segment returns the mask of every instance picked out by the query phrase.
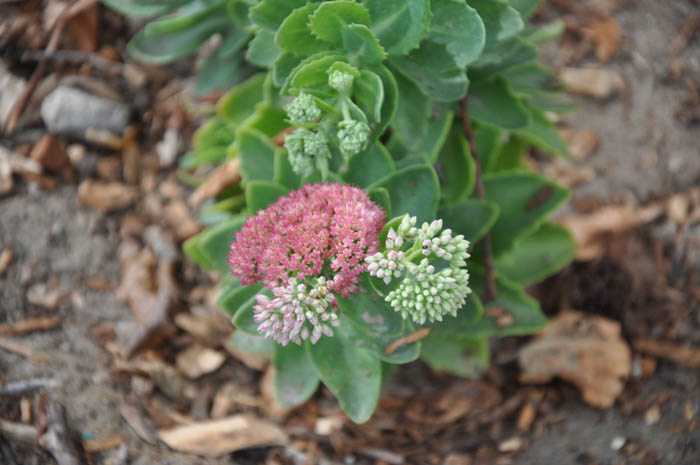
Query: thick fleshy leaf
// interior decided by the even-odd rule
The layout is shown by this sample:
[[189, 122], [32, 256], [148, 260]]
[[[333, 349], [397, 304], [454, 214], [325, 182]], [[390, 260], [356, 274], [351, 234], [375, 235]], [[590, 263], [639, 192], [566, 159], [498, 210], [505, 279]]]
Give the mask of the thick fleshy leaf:
[[273, 203], [280, 197], [288, 193], [289, 189], [276, 183], [264, 181], [251, 181], [246, 186], [245, 196], [248, 209], [252, 213], [256, 213], [260, 210], [264, 209], [268, 206]]
[[362, 423], [369, 419], [376, 407], [380, 394], [382, 375], [381, 361], [367, 348], [364, 340], [357, 337], [356, 331], [350, 321], [341, 315], [340, 319], [341, 323], [340, 327], [334, 329], [334, 337], [323, 336], [317, 343], [312, 345], [307, 341], [306, 346], [320, 378], [337, 398], [341, 407], [353, 422]]
[[[325, 90], [329, 89], [328, 84], [328, 70], [335, 62], [343, 61], [343, 56], [334, 54], [332, 55], [321, 54], [316, 58], [306, 60], [293, 71], [289, 81], [291, 87], [308, 90], [314, 88]], [[286, 93], [286, 89], [283, 89], [283, 93]]]
[[426, 324], [423, 326], [431, 328], [431, 332], [434, 336], [459, 337], [469, 330], [469, 328], [479, 320], [483, 313], [483, 305], [476, 294], [473, 292], [468, 295], [466, 303], [462, 308], [458, 310], [456, 318], [449, 315], [443, 317], [443, 321]]
[[[257, 329], [259, 325], [254, 319], [255, 316], [254, 307], [258, 302], [254, 294], [250, 299], [241, 304], [238, 310], [232, 318], [233, 323], [238, 330], [242, 331], [255, 336], [261, 336]], [[272, 298], [272, 292], [267, 288], [261, 287], [258, 294], [265, 294], [268, 298]]]
[[484, 80], [488, 79], [494, 75], [537, 59], [539, 55], [538, 48], [532, 44], [518, 36], [501, 43], [497, 46], [483, 52], [479, 59], [473, 64], [469, 72], [469, 77], [474, 81]]
[[247, 286], [233, 287], [220, 295], [217, 301], [217, 305], [228, 313], [232, 317], [236, 314], [241, 307], [246, 304], [262, 289], [262, 285], [251, 285]]
[[196, 94], [200, 96], [216, 90], [228, 90], [238, 82], [249, 76], [255, 71], [244, 62], [242, 54], [238, 53], [234, 53], [229, 55], [222, 55], [219, 50], [215, 50], [207, 56], [196, 74], [195, 83], [195, 88]]
[[245, 221], [245, 217], [234, 217], [234, 218], [205, 230], [198, 241], [198, 249], [201, 254], [214, 268], [227, 273], [229, 272], [228, 259], [228, 255], [229, 247], [234, 238], [234, 233], [240, 229]]
[[500, 209], [500, 214], [498, 220], [490, 231], [491, 242], [494, 255], [498, 256], [510, 250], [517, 241], [538, 229], [547, 217], [551, 213], [568, 199], [570, 192], [554, 182], [535, 173], [521, 172], [503, 172], [484, 175], [484, 185], [486, 193], [486, 198], [498, 205]]
[[342, 173], [342, 178], [345, 182], [362, 187], [366, 187], [379, 180], [389, 175], [395, 171], [395, 163], [386, 149], [381, 143], [377, 142], [366, 150], [350, 158], [346, 171]]
[[526, 18], [530, 16], [535, 13], [541, 4], [542, 4], [543, 0], [508, 0], [510, 5], [518, 11], [522, 17]]
[[201, 250], [200, 242], [204, 232], [198, 234], [189, 238], [183, 242], [182, 247], [185, 254], [194, 262], [203, 268], [213, 268], [213, 263], [205, 256]]
[[494, 162], [489, 171], [492, 172], [522, 170], [527, 170], [523, 160], [526, 150], [526, 145], [522, 138], [512, 135], [506, 143], [502, 145], [498, 153], [494, 158]]
[[387, 218], [392, 216], [391, 202], [390, 197], [388, 192], [385, 188], [380, 187], [376, 187], [367, 191], [371, 201], [378, 205], [383, 209], [386, 214]]
[[420, 343], [416, 342], [399, 346], [395, 351], [388, 355], [385, 354], [386, 349], [396, 340], [416, 330], [411, 322], [402, 318], [401, 314], [396, 312], [372, 287], [366, 278], [360, 285], [360, 290], [347, 298], [338, 298], [338, 305], [343, 314], [351, 321], [357, 331], [362, 335], [367, 347], [385, 362], [398, 364], [407, 363], [418, 358], [420, 351]]
[[285, 19], [294, 9], [302, 7], [307, 4], [307, 0], [260, 0], [257, 4], [250, 9], [250, 19], [257, 24], [266, 28], [273, 30], [277, 30]]
[[246, 183], [257, 180], [266, 181], [272, 181], [274, 177], [274, 158], [275, 148], [269, 141], [268, 137], [258, 130], [245, 127], [238, 130], [235, 143], [237, 156], [240, 161], [239, 168], [243, 181]]
[[[540, 331], [546, 324], [547, 320], [536, 300], [527, 295], [522, 286], [513, 283], [502, 276], [497, 276], [496, 280], [497, 298], [485, 304], [484, 316], [468, 328], [467, 335], [472, 336], [531, 334]], [[481, 296], [485, 290], [484, 270], [475, 265], [470, 265], [470, 287]]]
[[413, 80], [405, 77], [400, 73], [394, 73], [399, 91], [399, 96], [397, 112], [395, 117], [392, 122], [392, 127], [396, 134], [408, 149], [414, 149], [425, 138], [428, 128], [428, 123], [431, 110], [431, 104], [430, 100]]
[[430, 39], [426, 39], [421, 43], [420, 48], [414, 50], [407, 55], [392, 58], [391, 63], [402, 73], [415, 81], [425, 94], [440, 102], [453, 102], [459, 100], [466, 94], [469, 83], [465, 70], [458, 67], [451, 54], [447, 52], [445, 46]]
[[529, 114], [527, 109], [520, 99], [514, 94], [505, 80], [500, 77], [493, 80], [472, 83], [469, 92], [468, 108], [470, 117], [479, 122], [493, 125], [506, 130], [515, 130], [527, 127], [529, 123]]
[[470, 0], [469, 5], [476, 9], [484, 24], [486, 35], [484, 50], [484, 54], [487, 55], [493, 50], [498, 48], [502, 42], [514, 36], [523, 29], [524, 24], [520, 15], [517, 10], [511, 7], [506, 0]]
[[386, 53], [375, 36], [367, 26], [360, 24], [350, 24], [344, 26], [341, 32], [343, 48], [348, 52], [350, 60], [354, 62], [357, 61], [364, 63], [371, 64], [382, 62], [386, 57]]
[[497, 157], [501, 147], [501, 142], [503, 135], [503, 131], [495, 127], [487, 125], [482, 125], [474, 129], [474, 140], [476, 147], [481, 168], [484, 173], [491, 171], [496, 162]]
[[435, 370], [447, 372], [459, 376], [470, 377], [479, 376], [488, 365], [489, 359], [489, 349], [488, 342], [485, 337], [445, 337], [444, 335], [431, 333], [425, 339], [422, 346], [421, 358]]
[[263, 86], [265, 78], [265, 73], [260, 73], [253, 76], [244, 82], [238, 85], [221, 98], [217, 104], [217, 112], [225, 121], [235, 128], [254, 113], [258, 103], [263, 100]]
[[291, 408], [304, 403], [312, 396], [318, 387], [320, 381], [316, 369], [303, 345], [291, 343], [286, 346], [275, 344], [273, 363], [276, 369], [275, 378], [275, 396], [277, 401], [282, 407]]
[[288, 79], [295, 68], [300, 65], [304, 58], [300, 55], [289, 52], [282, 52], [281, 54], [272, 66], [272, 77], [274, 85], [280, 88], [282, 88], [286, 86]]
[[508, 82], [513, 91], [517, 93], [535, 93], [553, 89], [554, 80], [551, 72], [534, 61], [512, 67], [505, 71], [502, 75]]
[[368, 68], [368, 70], [374, 72], [381, 79], [383, 88], [384, 95], [381, 108], [381, 118], [374, 129], [371, 142], [376, 141], [387, 128], [393, 119], [396, 113], [399, 98], [397, 85], [393, 73], [387, 69], [385, 65], [379, 64]]
[[425, 221], [432, 221], [435, 217], [440, 194], [438, 178], [431, 166], [412, 166], [398, 171], [370, 186], [371, 187], [385, 187], [389, 193], [391, 201], [392, 213], [395, 217], [406, 213], [417, 217], [419, 225]]
[[286, 120], [287, 116], [285, 111], [277, 105], [263, 101], [256, 105], [254, 113], [241, 124], [239, 130], [245, 128], [255, 130], [269, 138], [274, 137], [290, 125]]
[[470, 194], [474, 187], [475, 179], [475, 165], [469, 149], [468, 143], [465, 138], [461, 125], [455, 124], [452, 128], [445, 143], [440, 151], [436, 165], [436, 170], [440, 180], [442, 197], [443, 201], [449, 204], [464, 200]]
[[138, 17], [153, 17], [167, 13], [192, 0], [102, 0], [107, 6], [117, 11], [125, 16]]
[[362, 70], [359, 77], [355, 79], [353, 88], [357, 104], [362, 110], [366, 114], [377, 122], [381, 121], [381, 111], [384, 98], [384, 92], [382, 80], [372, 71]]
[[363, 0], [363, 4], [368, 8], [371, 18], [371, 30], [376, 35], [380, 42], [391, 55], [403, 55], [417, 47], [427, 32], [429, 27], [431, 16], [429, 0]]
[[230, 343], [233, 348], [241, 352], [253, 354], [257, 354], [272, 355], [276, 345], [277, 345], [274, 341], [265, 338], [259, 335], [252, 335], [243, 331], [234, 331], [231, 337]]
[[137, 59], [144, 62], [154, 64], [164, 64], [185, 56], [193, 52], [214, 34], [225, 30], [231, 26], [231, 22], [226, 13], [225, 5], [215, 5], [211, 7], [199, 10], [193, 13], [178, 14], [150, 23], [131, 40], [128, 46], [128, 51]]
[[478, 58], [484, 46], [486, 37], [484, 25], [477, 12], [463, 1], [455, 0], [431, 0], [431, 8], [433, 15], [431, 20], [429, 37], [436, 42], [444, 44], [448, 52], [453, 56], [458, 67], [462, 68]]
[[264, 68], [270, 68], [278, 58], [281, 52], [275, 41], [275, 32], [267, 29], [261, 29], [256, 34], [252, 41], [250, 43], [246, 55], [246, 60], [255, 65]]
[[495, 262], [496, 269], [512, 281], [524, 285], [529, 285], [539, 281], [555, 273], [571, 261], [575, 251], [575, 242], [569, 230], [562, 226], [547, 222], [542, 224], [537, 231], [521, 239], [511, 251], [499, 257]]
[[444, 227], [452, 229], [457, 234], [462, 234], [473, 246], [495, 223], [499, 214], [499, 209], [497, 205], [491, 202], [474, 199], [468, 199], [459, 203], [442, 207], [438, 212], [437, 216], [443, 220]]
[[296, 9], [288, 16], [284, 20], [277, 31], [275, 37], [275, 41], [279, 49], [289, 52], [304, 55], [309, 55], [324, 50], [328, 47], [317, 40], [312, 33], [309, 24], [310, 15], [315, 11], [320, 3], [310, 3], [302, 7]]
[[311, 30], [315, 36], [330, 43], [335, 46], [341, 46], [343, 42], [342, 37], [342, 32], [345, 25], [356, 24], [370, 26], [370, 17], [369, 12], [366, 7], [359, 3], [349, 0], [324, 1], [315, 11], [309, 19], [309, 23]]
[[566, 157], [571, 157], [566, 144], [561, 137], [555, 127], [540, 110], [530, 107], [528, 109], [530, 116], [528, 126], [518, 131], [517, 134], [524, 139], [535, 146], [552, 154], [558, 155]]
[[301, 183], [301, 179], [299, 175], [294, 172], [289, 161], [287, 149], [281, 148], [275, 152], [274, 167], [274, 182], [290, 189], [296, 189], [300, 187]]

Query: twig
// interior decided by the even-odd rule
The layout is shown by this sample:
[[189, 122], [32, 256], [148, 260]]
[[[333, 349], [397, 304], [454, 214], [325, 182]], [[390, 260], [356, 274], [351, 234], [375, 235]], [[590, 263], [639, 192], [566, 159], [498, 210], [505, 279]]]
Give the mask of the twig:
[[[460, 102], [460, 110], [464, 133], [469, 144], [470, 152], [475, 164], [475, 170], [476, 192], [480, 200], [487, 200], [482, 175], [480, 163], [478, 156], [471, 122], [468, 111], [468, 94]], [[493, 300], [497, 297], [490, 234], [487, 232], [481, 240], [484, 247], [484, 263], [486, 283], [486, 289], [484, 299], [487, 302]]]
[[[30, 98], [46, 70], [47, 64], [45, 57], [40, 60], [29, 81], [25, 90], [10, 114], [5, 130], [8, 135], [13, 133], [26, 106]], [[56, 21], [55, 26], [45, 50], [46, 55], [52, 54], [57, 48], [65, 26], [70, 19], [79, 14], [96, 3], [98, 0], [79, 0], [70, 7], [64, 10]]]
[[42, 364], [48, 362], [48, 358], [46, 355], [38, 353], [28, 348], [8, 339], [0, 337], [0, 348], [4, 349], [8, 351], [12, 352], [27, 358], [33, 362], [38, 364]]
[[38, 438], [38, 432], [36, 427], [21, 423], [16, 423], [0, 419], [0, 435], [5, 436], [14, 441], [27, 444], [34, 444]]
[[0, 324], [0, 334], [13, 335], [23, 334], [40, 330], [53, 329], [61, 324], [61, 319], [57, 317], [47, 317], [43, 318], [32, 318], [19, 321], [11, 325], [5, 324]]
[[393, 342], [387, 347], [385, 351], [385, 355], [390, 355], [402, 345], [409, 344], [417, 341], [427, 336], [432, 328], [423, 328], [416, 331]]
[[51, 453], [59, 465], [84, 465], [85, 463], [82, 452], [77, 443], [67, 423], [65, 407], [59, 403], [54, 401], [49, 401], [46, 412], [48, 421], [46, 432], [39, 437], [39, 445]]
[[22, 395], [30, 392], [52, 388], [58, 386], [59, 382], [52, 378], [35, 378], [37, 379], [32, 379], [9, 382], [1, 386], [0, 387], [0, 395]]

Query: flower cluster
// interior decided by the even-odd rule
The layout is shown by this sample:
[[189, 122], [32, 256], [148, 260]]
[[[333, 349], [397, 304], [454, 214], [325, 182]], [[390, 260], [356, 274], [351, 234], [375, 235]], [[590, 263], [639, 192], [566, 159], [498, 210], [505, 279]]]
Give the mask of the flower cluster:
[[284, 107], [291, 122], [296, 125], [303, 125], [317, 121], [321, 116], [321, 111], [316, 104], [313, 96], [302, 92], [290, 103]]
[[313, 172], [315, 166], [323, 173], [327, 172], [328, 168], [328, 160], [331, 155], [325, 135], [321, 132], [317, 132], [304, 128], [298, 128], [290, 135], [285, 135], [285, 145], [288, 151], [290, 165], [291, 165], [294, 172], [303, 177], [309, 177]]
[[[466, 297], [472, 291], [468, 286], [469, 276], [467, 270], [463, 268], [469, 255], [467, 251], [470, 243], [461, 235], [453, 236], [450, 229], [442, 229], [442, 220], [425, 223], [419, 228], [415, 227], [416, 218], [406, 215], [396, 229], [391, 228], [388, 233], [384, 252], [378, 252], [366, 258], [370, 275], [380, 278], [388, 285], [395, 278], [404, 277], [401, 283], [385, 297], [386, 301], [405, 318], [411, 317], [418, 325], [430, 321], [442, 321], [442, 317], [447, 314], [455, 316], [458, 309], [465, 305]], [[415, 264], [412, 260], [423, 256], [419, 264]]]
[[335, 303], [333, 292], [345, 297], [357, 291], [360, 274], [368, 269], [364, 258], [376, 252], [378, 245], [378, 235], [383, 226], [385, 213], [372, 202], [364, 191], [352, 186], [333, 184], [310, 184], [279, 199], [266, 209], [247, 219], [231, 246], [228, 260], [234, 275], [240, 277], [242, 284], [249, 285], [261, 281], [275, 294], [272, 301], [260, 295], [255, 310], [260, 332], [284, 344], [290, 341], [299, 342], [309, 337], [314, 341], [322, 334], [332, 334], [331, 327], [337, 319], [333, 310]]

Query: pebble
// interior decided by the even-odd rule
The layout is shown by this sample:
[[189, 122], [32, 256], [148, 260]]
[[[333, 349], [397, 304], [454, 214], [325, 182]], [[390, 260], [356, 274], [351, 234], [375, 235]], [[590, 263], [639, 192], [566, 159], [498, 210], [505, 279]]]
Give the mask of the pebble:
[[59, 86], [44, 99], [41, 106], [41, 116], [50, 133], [68, 135], [83, 138], [88, 129], [107, 131], [121, 135], [129, 122], [130, 116], [130, 109], [128, 105], [91, 94], [79, 89], [68, 86]]
[[626, 441], [625, 437], [617, 436], [612, 439], [612, 440], [610, 444], [610, 448], [614, 451], [618, 451], [623, 448], [626, 442]]

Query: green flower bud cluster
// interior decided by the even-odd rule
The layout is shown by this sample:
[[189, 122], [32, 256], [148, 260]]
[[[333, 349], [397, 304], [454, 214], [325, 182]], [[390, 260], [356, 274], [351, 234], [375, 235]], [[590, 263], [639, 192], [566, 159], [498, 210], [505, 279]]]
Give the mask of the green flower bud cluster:
[[302, 92], [290, 103], [284, 106], [284, 108], [291, 122], [296, 125], [303, 125], [315, 122], [319, 120], [321, 116], [321, 111], [316, 104], [313, 96]]
[[371, 131], [369, 127], [366, 123], [350, 119], [342, 120], [338, 125], [338, 136], [341, 152], [346, 156], [352, 156], [362, 151], [366, 145]]
[[350, 73], [338, 70], [335, 70], [329, 74], [328, 84], [332, 88], [337, 91], [341, 93], [349, 93], [352, 89], [353, 82], [354, 78]]
[[288, 150], [289, 160], [294, 172], [303, 177], [307, 177], [312, 174], [315, 166], [323, 173], [327, 173], [328, 167], [328, 160], [331, 154], [325, 135], [321, 132], [303, 128], [297, 128], [293, 134], [285, 136], [285, 146]]
[[[472, 292], [468, 286], [469, 276], [468, 271], [463, 268], [469, 255], [467, 251], [470, 243], [461, 235], [453, 237], [450, 229], [442, 229], [442, 220], [425, 223], [419, 228], [415, 228], [416, 218], [406, 215], [396, 229], [391, 228], [388, 233], [384, 252], [378, 252], [365, 259], [370, 275], [382, 279], [387, 286], [395, 278], [403, 278], [402, 282], [384, 298], [404, 319], [409, 317], [418, 324], [442, 320], [443, 315], [456, 315], [457, 310], [465, 304], [467, 295]], [[418, 265], [411, 260], [422, 255], [424, 257]]]

